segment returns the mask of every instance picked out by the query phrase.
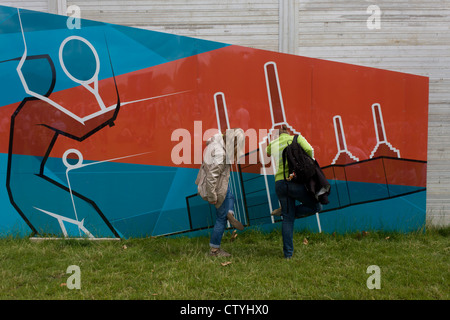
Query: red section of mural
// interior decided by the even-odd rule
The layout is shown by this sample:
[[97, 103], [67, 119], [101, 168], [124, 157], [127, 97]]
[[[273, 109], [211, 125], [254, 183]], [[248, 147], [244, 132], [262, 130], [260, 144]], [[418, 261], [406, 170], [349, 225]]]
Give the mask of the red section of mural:
[[[391, 144], [400, 151], [403, 158], [427, 161], [428, 78], [383, 70], [234, 46], [229, 46], [221, 49], [116, 77], [120, 99], [122, 105], [114, 126], [104, 128], [81, 143], [61, 136], [52, 150], [51, 157], [60, 157], [69, 147], [80, 150], [85, 160], [102, 160], [148, 152], [148, 154], [129, 158], [121, 161], [162, 166], [174, 166], [171, 157], [171, 151], [180, 141], [172, 141], [172, 132], [177, 129], [187, 129], [191, 134], [191, 164], [180, 164], [185, 167], [198, 167], [201, 163], [193, 164], [195, 154], [202, 151], [206, 143], [197, 143], [207, 129], [217, 128], [214, 94], [222, 91], [226, 97], [227, 110], [230, 127], [240, 127], [246, 129], [269, 129], [272, 125], [263, 65], [270, 60], [276, 62], [287, 121], [305, 136], [315, 149], [315, 156], [322, 165], [330, 165], [338, 152], [333, 121], [333, 117], [338, 115], [343, 119], [346, 143], [349, 152], [360, 160], [366, 160], [377, 145], [377, 138], [371, 106], [376, 103], [382, 107], [385, 134]], [[95, 112], [85, 106], [86, 90], [83, 86], [51, 94], [50, 98], [59, 103], [73, 101], [70, 105], [81, 116]], [[9, 119], [19, 103], [0, 108], [1, 126], [0, 152], [8, 153]], [[113, 88], [110, 79], [99, 82], [101, 95], [105, 97], [105, 104], [115, 104]], [[37, 149], [16, 150], [24, 154], [42, 155]], [[194, 127], [194, 121], [201, 121], [201, 129]], [[257, 146], [247, 146], [247, 151], [254, 150]], [[265, 137], [258, 135], [259, 142]]]
[[62, 135], [70, 136], [73, 139], [83, 140], [96, 131], [101, 129], [106, 125], [112, 123], [115, 114], [115, 110], [107, 112], [81, 123], [52, 106], [46, 102], [34, 99], [23, 102], [14, 118], [12, 153], [17, 154], [25, 154], [39, 156], [44, 156], [49, 148], [56, 132]]

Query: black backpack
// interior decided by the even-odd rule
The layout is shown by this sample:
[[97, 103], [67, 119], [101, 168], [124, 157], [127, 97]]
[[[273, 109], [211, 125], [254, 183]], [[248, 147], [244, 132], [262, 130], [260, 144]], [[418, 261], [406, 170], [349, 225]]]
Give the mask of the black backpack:
[[288, 165], [289, 175], [295, 172], [295, 176], [290, 181], [298, 183], [306, 183], [315, 173], [315, 162], [297, 142], [298, 135], [295, 135], [292, 142], [283, 150], [282, 155], [284, 178], [286, 180], [288, 180], [285, 175], [285, 169], [286, 159]]

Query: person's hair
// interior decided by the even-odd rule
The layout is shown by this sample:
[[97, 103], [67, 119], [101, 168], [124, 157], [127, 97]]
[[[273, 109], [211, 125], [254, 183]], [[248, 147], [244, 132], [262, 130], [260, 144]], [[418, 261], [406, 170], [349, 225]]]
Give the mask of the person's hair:
[[286, 125], [282, 125], [279, 130], [279, 132], [280, 134], [285, 133], [290, 133], [288, 127]]

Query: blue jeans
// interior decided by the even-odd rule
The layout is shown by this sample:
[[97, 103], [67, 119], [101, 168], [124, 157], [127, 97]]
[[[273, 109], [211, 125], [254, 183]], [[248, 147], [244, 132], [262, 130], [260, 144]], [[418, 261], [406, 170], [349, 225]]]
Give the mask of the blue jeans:
[[[280, 180], [275, 182], [275, 190], [281, 205], [282, 215], [283, 216], [282, 225], [283, 252], [285, 257], [288, 258], [292, 256], [294, 250], [293, 241], [294, 223], [295, 219], [309, 216], [321, 211], [323, 206], [317, 201], [313, 195], [309, 193], [304, 185], [288, 181]], [[301, 201], [301, 205], [296, 205], [295, 200]]]
[[223, 234], [227, 225], [227, 215], [229, 211], [234, 212], [234, 208], [235, 198], [230, 189], [228, 188], [226, 196], [221, 206], [216, 209], [216, 220], [210, 240], [210, 247], [215, 248], [219, 248], [220, 246]]

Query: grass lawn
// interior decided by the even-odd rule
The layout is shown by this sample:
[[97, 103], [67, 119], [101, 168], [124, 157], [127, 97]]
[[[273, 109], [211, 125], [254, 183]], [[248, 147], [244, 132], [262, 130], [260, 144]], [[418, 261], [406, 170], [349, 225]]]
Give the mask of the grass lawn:
[[[288, 261], [283, 258], [281, 234], [279, 230], [268, 233], [253, 231], [244, 231], [232, 242], [230, 233], [225, 234], [221, 247], [233, 254], [227, 258], [211, 257], [207, 255], [209, 239], [205, 237], [191, 238], [150, 238], [115, 241], [92, 241], [60, 240], [32, 242], [28, 239], [0, 238], [0, 299], [30, 300], [39, 299], [115, 299], [128, 300], [133, 299], [166, 300], [177, 299], [200, 300], [243, 300], [352, 299], [361, 300], [376, 299], [411, 300], [415, 299], [448, 300], [450, 296], [450, 227], [437, 229], [431, 227], [425, 232], [407, 234], [372, 232], [365, 235], [358, 233], [339, 235], [304, 233], [296, 233], [294, 239], [295, 250], [294, 257]], [[367, 282], [372, 273], [367, 273], [367, 268], [373, 264], [380, 268], [380, 289], [368, 289]], [[80, 267], [81, 289], [69, 289], [71, 273], [65, 273], [70, 264]]]

